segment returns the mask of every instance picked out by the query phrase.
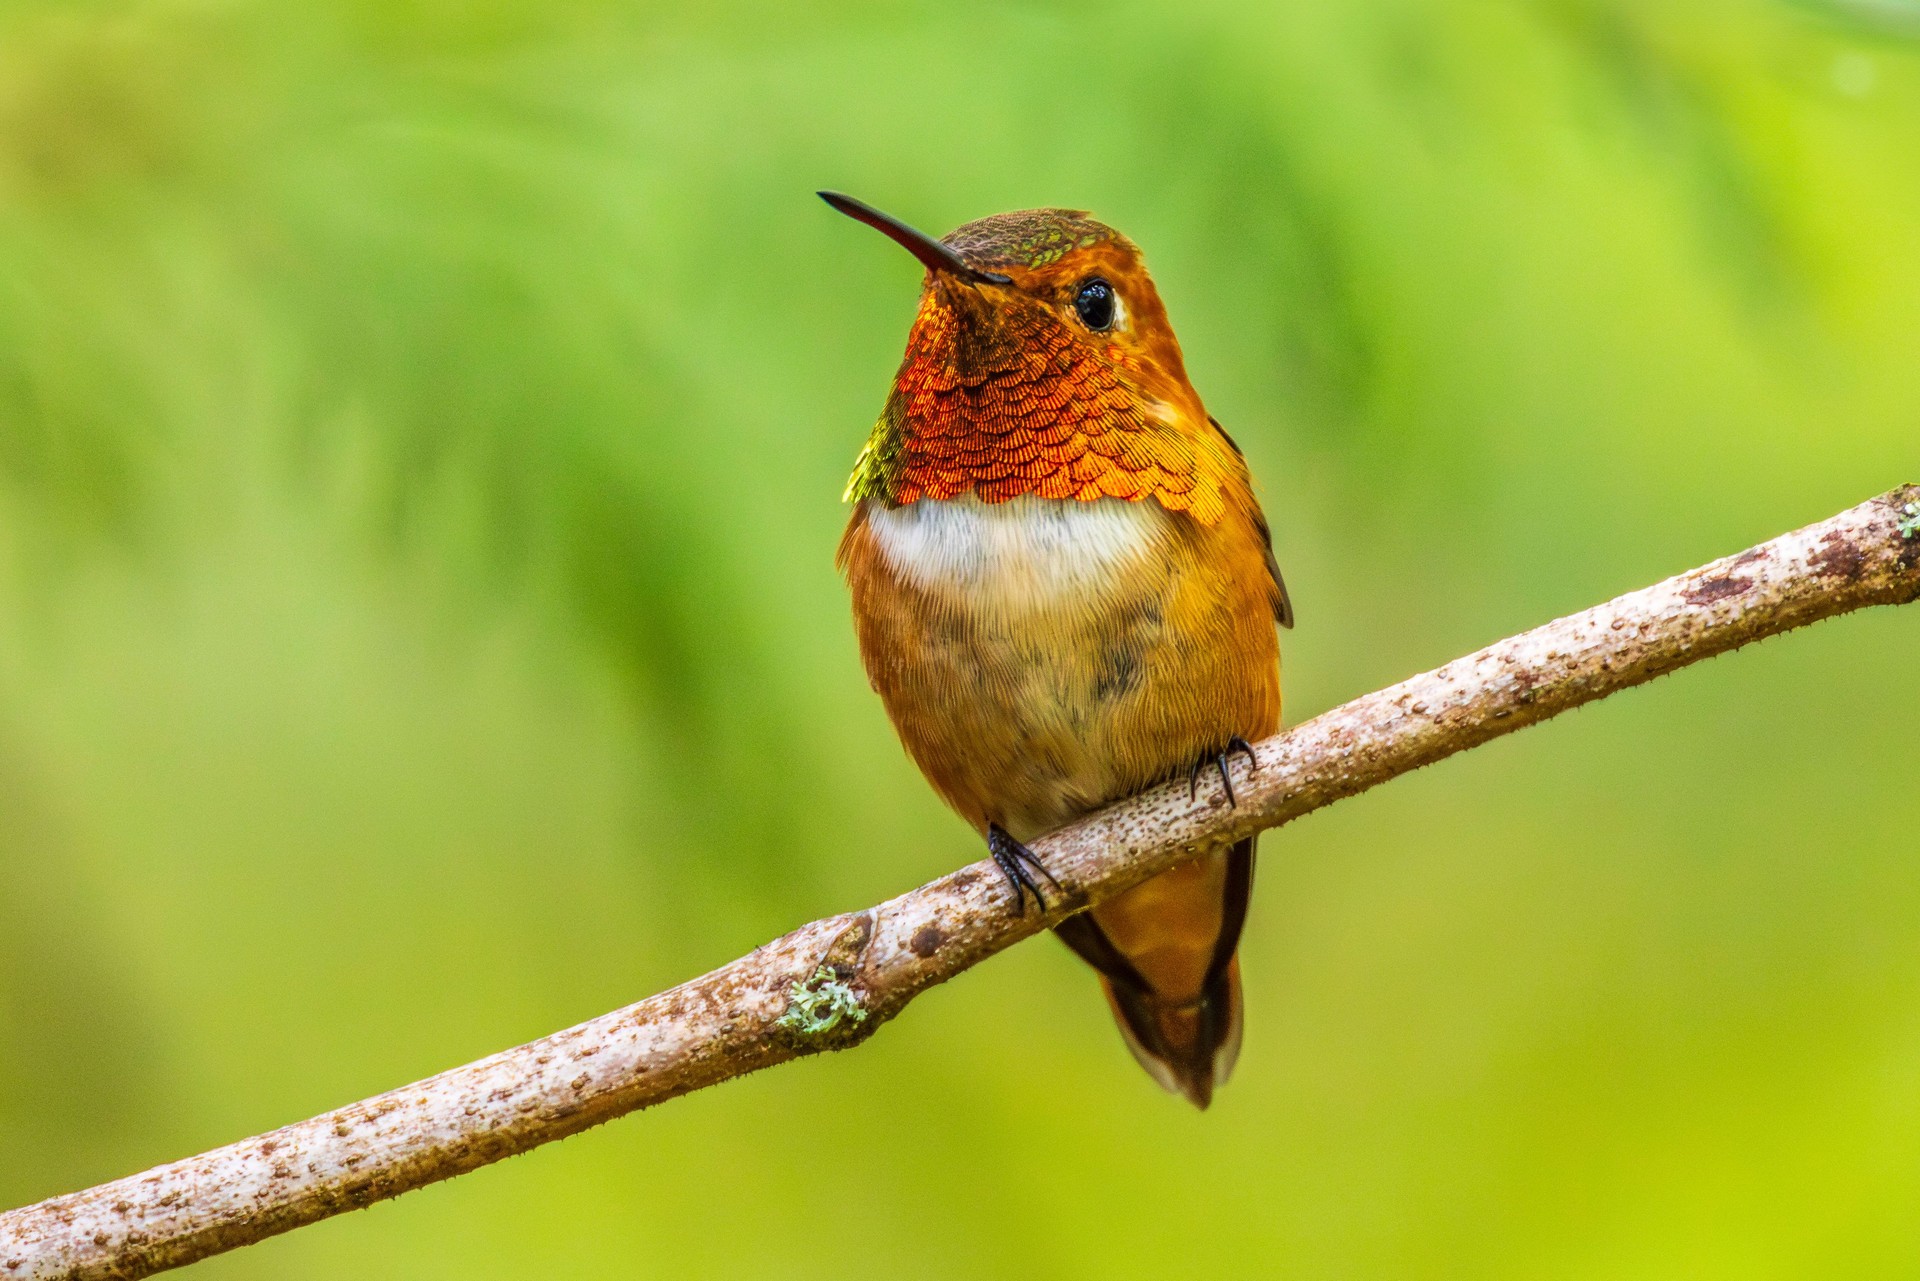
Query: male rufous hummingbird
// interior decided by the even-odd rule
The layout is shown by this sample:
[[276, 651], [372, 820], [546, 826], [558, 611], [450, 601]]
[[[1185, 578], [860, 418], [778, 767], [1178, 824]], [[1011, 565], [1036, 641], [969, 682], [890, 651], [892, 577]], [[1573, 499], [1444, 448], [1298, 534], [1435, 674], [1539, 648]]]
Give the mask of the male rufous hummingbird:
[[[1135, 244], [1081, 211], [1041, 208], [978, 219], [938, 241], [854, 199], [822, 191], [829, 205], [899, 242], [927, 268], [918, 310], [892, 390], [845, 492], [854, 509], [836, 559], [849, 584], [862, 663], [906, 749], [941, 797], [983, 836], [1021, 911], [1050, 877], [1025, 842], [1157, 783], [1217, 767], [1230, 801], [1232, 756], [1278, 728], [1281, 710], [1277, 625], [1291, 626], [1292, 612], [1244, 458], [1190, 384], [1176, 336]], [[1097, 971], [1129, 1049], [1158, 1083], [1204, 1109], [1232, 1069], [1241, 1040], [1242, 1010], [1236, 948], [1246, 916], [1255, 858], [1251, 837], [1223, 852], [1170, 870], [1053, 927]]]

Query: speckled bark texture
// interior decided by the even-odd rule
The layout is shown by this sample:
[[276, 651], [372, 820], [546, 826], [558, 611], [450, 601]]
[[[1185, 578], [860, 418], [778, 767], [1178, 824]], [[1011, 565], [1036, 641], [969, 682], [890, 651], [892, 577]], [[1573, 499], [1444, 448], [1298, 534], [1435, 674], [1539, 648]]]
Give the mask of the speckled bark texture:
[[1861, 607], [1920, 600], [1920, 487], [1909, 486], [1806, 529], [1508, 640], [1343, 706], [1257, 745], [1258, 770], [1235, 764], [1238, 808], [1229, 808], [1217, 780], [1191, 802], [1184, 782], [1152, 790], [1038, 842], [1037, 851], [1065, 888], [1049, 917], [1012, 915], [1013, 899], [991, 862], [979, 863], [867, 911], [813, 922], [704, 977], [587, 1023], [366, 1101], [186, 1160], [0, 1215], [0, 1280], [143, 1277], [428, 1184], [705, 1086], [815, 1051], [857, 1045], [919, 993], [1041, 929], [1050, 920], [1124, 889], [1193, 854], [1296, 817], [1493, 738], [1743, 644]]

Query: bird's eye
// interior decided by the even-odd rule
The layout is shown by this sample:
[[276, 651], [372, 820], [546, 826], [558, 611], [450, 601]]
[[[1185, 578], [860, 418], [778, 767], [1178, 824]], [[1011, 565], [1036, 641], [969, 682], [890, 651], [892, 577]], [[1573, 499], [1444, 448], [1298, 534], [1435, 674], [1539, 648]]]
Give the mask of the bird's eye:
[[1080, 320], [1090, 331], [1101, 332], [1111, 328], [1115, 320], [1116, 296], [1112, 285], [1103, 278], [1093, 277], [1081, 283], [1076, 292], [1073, 305]]

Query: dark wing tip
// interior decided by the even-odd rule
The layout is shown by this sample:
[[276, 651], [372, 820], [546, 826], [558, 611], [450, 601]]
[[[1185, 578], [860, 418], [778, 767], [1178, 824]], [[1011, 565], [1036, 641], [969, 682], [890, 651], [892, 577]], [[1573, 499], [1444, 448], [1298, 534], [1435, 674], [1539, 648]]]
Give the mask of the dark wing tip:
[[1293, 629], [1295, 622], [1294, 612], [1286, 586], [1276, 564], [1270, 563], [1270, 568], [1277, 594], [1275, 606], [1275, 615], [1278, 626], [1283, 629]]

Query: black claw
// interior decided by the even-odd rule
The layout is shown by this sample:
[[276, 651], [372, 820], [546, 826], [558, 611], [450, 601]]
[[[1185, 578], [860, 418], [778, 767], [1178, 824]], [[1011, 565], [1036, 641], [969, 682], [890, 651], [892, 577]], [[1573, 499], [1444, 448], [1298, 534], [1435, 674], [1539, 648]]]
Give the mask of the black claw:
[[1257, 758], [1251, 745], [1238, 734], [1228, 739], [1224, 750], [1217, 754], [1202, 754], [1194, 763], [1189, 774], [1190, 802], [1197, 799], [1197, 781], [1203, 768], [1210, 763], [1217, 769], [1230, 806], [1237, 809], [1237, 800], [1230, 775], [1231, 758], [1236, 752], [1244, 754], [1248, 762], [1250, 775], [1257, 771]]
[[1215, 765], [1218, 770], [1224, 791], [1231, 807], [1237, 809], [1237, 799], [1231, 782], [1229, 756], [1224, 753], [1215, 757]]
[[1057, 891], [1061, 888], [1058, 882], [1029, 848], [1013, 838], [996, 823], [989, 823], [987, 841], [991, 857], [1007, 878], [1015, 897], [1015, 915], [1024, 915], [1027, 892], [1031, 892], [1038, 908], [1043, 914], [1048, 908], [1047, 900], [1034, 876], [1035, 872]]

